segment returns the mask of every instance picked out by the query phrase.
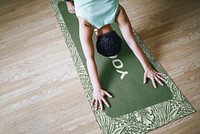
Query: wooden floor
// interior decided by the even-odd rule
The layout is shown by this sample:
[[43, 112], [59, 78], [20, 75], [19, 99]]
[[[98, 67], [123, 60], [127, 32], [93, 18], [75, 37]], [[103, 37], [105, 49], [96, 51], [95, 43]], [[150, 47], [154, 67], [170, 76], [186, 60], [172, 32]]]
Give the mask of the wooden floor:
[[[60, 134], [64, 133], [75, 134], [99, 134], [100, 131], [85, 96], [77, 73], [69, 54], [68, 48], [66, 46], [52, 9], [48, 0], [1, 0], [0, 3], [0, 121], [0, 134]], [[171, 123], [153, 131], [149, 134], [200, 134], [200, 36], [200, 0], [122, 0], [119, 2], [123, 5], [129, 16], [133, 27], [138, 33], [159, 62], [166, 70], [192, 105], [198, 111], [187, 117]]]

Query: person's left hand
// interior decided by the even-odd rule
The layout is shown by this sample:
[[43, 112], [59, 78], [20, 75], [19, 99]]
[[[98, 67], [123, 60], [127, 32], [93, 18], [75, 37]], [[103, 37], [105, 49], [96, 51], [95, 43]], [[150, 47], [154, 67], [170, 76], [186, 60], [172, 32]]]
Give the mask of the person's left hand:
[[164, 74], [156, 72], [154, 69], [150, 68], [150, 69], [145, 70], [144, 75], [144, 81], [143, 81], [145, 85], [147, 78], [151, 79], [152, 83], [155, 89], [156, 87], [157, 89], [156, 81], [161, 85], [163, 86], [164, 84], [161, 82], [164, 81], [165, 83], [164, 77], [163, 79]]

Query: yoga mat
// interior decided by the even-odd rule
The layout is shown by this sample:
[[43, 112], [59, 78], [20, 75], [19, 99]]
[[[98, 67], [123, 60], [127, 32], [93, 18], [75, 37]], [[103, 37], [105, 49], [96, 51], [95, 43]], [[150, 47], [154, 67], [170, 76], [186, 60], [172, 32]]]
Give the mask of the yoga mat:
[[[146, 55], [152, 66], [158, 71], [166, 74], [166, 82], [164, 87], [158, 85], [157, 89], [153, 88], [151, 81], [144, 85], [143, 82], [143, 77], [144, 71], [140, 63], [123, 39], [122, 44], [122, 49], [118, 55], [111, 57], [104, 57], [97, 53], [95, 44], [96, 40], [95, 36], [93, 36], [95, 55], [95, 59], [99, 73], [99, 77], [102, 87], [113, 95], [113, 99], [106, 98], [111, 105], [111, 109], [104, 106], [105, 111], [97, 110], [91, 107], [103, 134], [122, 133], [145, 133], [172, 121], [195, 112], [195, 111], [182, 94], [170, 78], [165, 71], [155, 59], [149, 50], [145, 46], [135, 31], [133, 31], [136, 40]], [[87, 70], [85, 60], [79, 38], [78, 29], [78, 21], [75, 15], [67, 12], [66, 3], [59, 0], [50, 0], [62, 32], [64, 36], [72, 58], [75, 65], [84, 89], [87, 98], [90, 104], [91, 103], [93, 90]], [[111, 25], [115, 31], [122, 37], [119, 29], [116, 24]]]
[[[111, 93], [114, 97], [114, 99], [107, 98], [109, 103], [111, 104], [112, 108], [107, 108], [105, 105], [105, 111], [107, 115], [113, 118], [122, 115], [156, 104], [167, 100], [172, 99], [172, 94], [167, 86], [161, 87], [158, 83], [158, 89], [155, 89], [150, 80], [147, 84], [143, 84], [143, 79], [144, 71], [139, 61], [125, 42], [126, 41], [122, 40], [122, 48], [119, 54], [116, 55], [109, 58], [100, 55], [96, 50], [96, 46], [95, 44], [96, 40], [95, 33], [93, 37], [95, 55], [95, 59], [99, 73], [99, 77], [102, 87]], [[66, 4], [61, 3], [60, 2], [58, 6], [61, 12], [63, 18], [66, 24], [74, 42], [74, 44], [78, 50], [81, 60], [85, 68], [87, 68], [85, 59], [79, 39], [78, 21], [75, 15], [67, 12]], [[116, 24], [113, 24], [112, 27], [121, 37], [123, 39], [119, 29]]]

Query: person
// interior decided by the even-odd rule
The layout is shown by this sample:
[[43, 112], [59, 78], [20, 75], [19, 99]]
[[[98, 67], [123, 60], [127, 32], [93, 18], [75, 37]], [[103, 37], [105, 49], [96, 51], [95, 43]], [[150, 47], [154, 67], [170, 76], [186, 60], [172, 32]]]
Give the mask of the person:
[[93, 95], [92, 106], [96, 105], [95, 106], [97, 110], [100, 106], [101, 110], [103, 110], [103, 103], [105, 103], [107, 107], [111, 107], [105, 98], [105, 96], [112, 98], [112, 95], [103, 89], [99, 81], [97, 68], [94, 57], [94, 50], [92, 38], [93, 33], [95, 28], [96, 30], [97, 43], [96, 41], [97, 50], [100, 54], [107, 57], [115, 55], [120, 52], [121, 46], [121, 39], [117, 34], [112, 28], [110, 24], [116, 22], [118, 25], [123, 37], [130, 48], [136, 56], [140, 62], [144, 70], [144, 76], [143, 83], [146, 83], [147, 78], [151, 79], [153, 86], [157, 88], [156, 82], [163, 86], [163, 81], [165, 81], [163, 77], [164, 74], [158, 72], [152, 68], [145, 55], [139, 46], [136, 42], [133, 34], [131, 24], [129, 19], [123, 7], [120, 5], [118, 0], [75, 0], [73, 6], [73, 2], [69, 0], [66, 0], [69, 13], [75, 13], [78, 19], [79, 23], [79, 35], [82, 47], [86, 61], [88, 72], [92, 83], [93, 89]]

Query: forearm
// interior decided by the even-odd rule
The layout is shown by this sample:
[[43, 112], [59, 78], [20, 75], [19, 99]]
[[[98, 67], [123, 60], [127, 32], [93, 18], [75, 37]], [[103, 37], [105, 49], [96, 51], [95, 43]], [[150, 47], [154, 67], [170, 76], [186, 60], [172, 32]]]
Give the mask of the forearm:
[[102, 89], [98, 76], [98, 72], [96, 64], [94, 59], [88, 59], [90, 60], [86, 60], [87, 67], [88, 71], [92, 84], [92, 85], [95, 91], [96, 90], [98, 89], [98, 90]]
[[132, 40], [130, 44], [129, 42], [129, 46], [136, 56], [140, 62], [143, 67], [143, 68], [145, 71], [149, 69], [150, 67], [151, 69], [151, 66], [146, 56], [142, 50], [139, 46], [135, 41], [134, 39], [133, 42]]

